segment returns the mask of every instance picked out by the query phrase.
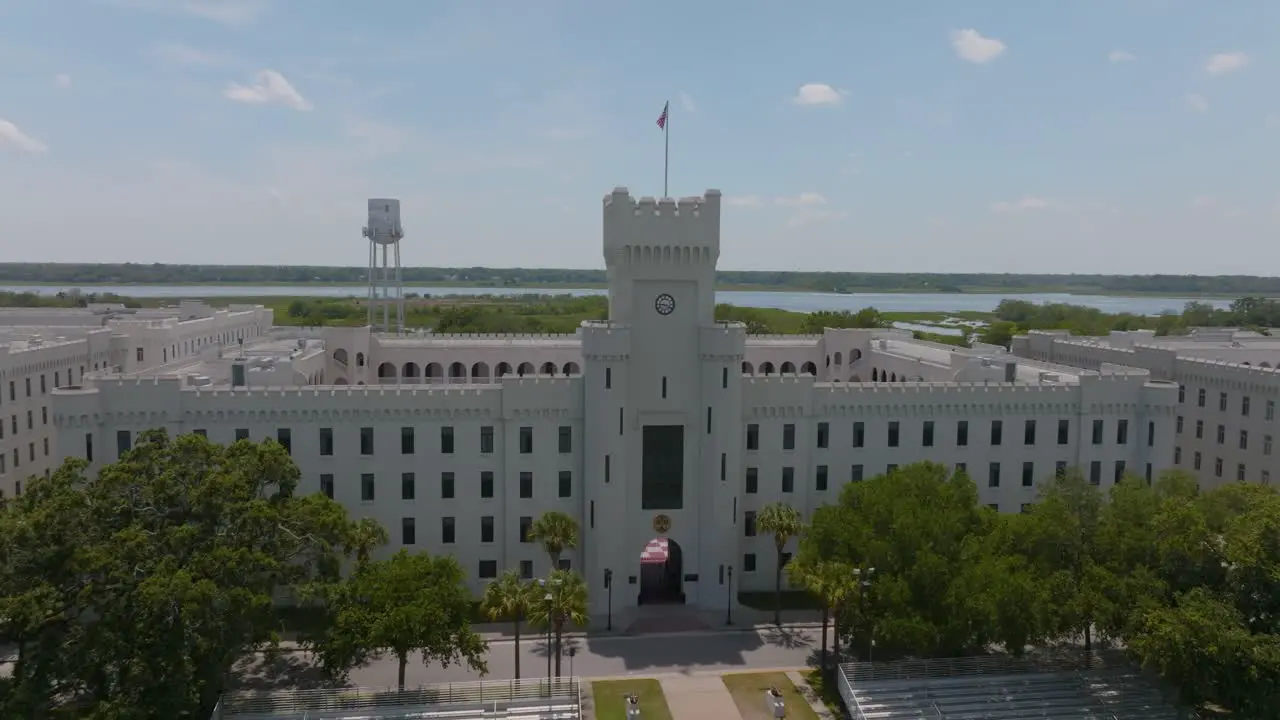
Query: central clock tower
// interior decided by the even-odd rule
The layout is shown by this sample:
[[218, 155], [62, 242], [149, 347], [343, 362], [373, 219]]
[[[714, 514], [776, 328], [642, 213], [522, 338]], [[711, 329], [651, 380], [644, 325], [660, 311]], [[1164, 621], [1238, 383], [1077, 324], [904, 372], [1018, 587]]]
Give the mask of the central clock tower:
[[[724, 571], [734, 560], [737, 536], [733, 531], [737, 489], [740, 484], [742, 326], [715, 322], [715, 276], [720, 247], [720, 193], [712, 189], [699, 198], [633, 198], [621, 187], [604, 198], [603, 219], [604, 254], [609, 282], [609, 322], [583, 327], [585, 427], [588, 476], [602, 478], [587, 490], [586, 501], [606, 526], [586, 528], [587, 572], [610, 572], [628, 601], [642, 602], [659, 590], [666, 601], [723, 608], [725, 600]], [[670, 555], [661, 574], [653, 573], [652, 554], [657, 547], [669, 547]], [[590, 470], [598, 462], [601, 473]]]

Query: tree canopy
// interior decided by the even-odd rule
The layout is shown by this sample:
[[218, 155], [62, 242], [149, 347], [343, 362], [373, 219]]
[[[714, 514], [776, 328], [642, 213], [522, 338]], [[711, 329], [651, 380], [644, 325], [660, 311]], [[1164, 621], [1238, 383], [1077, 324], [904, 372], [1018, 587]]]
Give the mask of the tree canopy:
[[[856, 654], [864, 655], [874, 635], [876, 658], [954, 656], [986, 652], [992, 644], [1018, 654], [1030, 646], [1065, 642], [1124, 646], [1140, 662], [1162, 673], [1190, 703], [1214, 703], [1250, 717], [1280, 717], [1274, 698], [1280, 690], [1280, 496], [1271, 487], [1240, 483], [1201, 493], [1191, 477], [1169, 472], [1153, 485], [1129, 475], [1105, 491], [1070, 473], [1044, 481], [1038, 501], [1021, 514], [1000, 514], [979, 504], [975, 486], [966, 475], [935, 464], [921, 463], [844, 487], [837, 502], [815, 510], [796, 560], [798, 578], [805, 579], [848, 620], [843, 637]], [[871, 584], [817, 582], [817, 568], [877, 568]]]
[[0, 717], [38, 718], [67, 712], [102, 718], [206, 718], [227, 683], [233, 664], [247, 653], [275, 641], [278, 624], [272, 600], [278, 588], [337, 579], [343, 553], [357, 528], [338, 504], [320, 494], [295, 496], [299, 474], [285, 449], [273, 441], [218, 446], [195, 434], [172, 438], [157, 430], [145, 432], [122, 458], [90, 478], [83, 460], [69, 459], [48, 478], [32, 478], [25, 493], [0, 507], [0, 636], [17, 646], [17, 658], [11, 678], [0, 682]]

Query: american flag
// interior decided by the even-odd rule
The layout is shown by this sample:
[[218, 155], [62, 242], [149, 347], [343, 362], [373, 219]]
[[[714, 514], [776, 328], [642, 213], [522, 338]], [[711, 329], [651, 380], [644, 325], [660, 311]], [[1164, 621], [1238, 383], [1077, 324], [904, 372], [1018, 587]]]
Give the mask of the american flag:
[[669, 110], [669, 102], [663, 106], [665, 107], [657, 119], [656, 123], [659, 128], [664, 130], [667, 123]]

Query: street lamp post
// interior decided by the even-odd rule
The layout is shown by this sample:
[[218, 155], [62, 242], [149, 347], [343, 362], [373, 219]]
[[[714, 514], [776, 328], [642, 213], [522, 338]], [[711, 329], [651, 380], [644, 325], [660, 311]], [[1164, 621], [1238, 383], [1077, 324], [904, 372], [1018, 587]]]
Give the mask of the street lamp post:
[[554, 623], [552, 616], [554, 602], [554, 598], [551, 592], [546, 592], [544, 599], [546, 606], [548, 624], [547, 631], [547, 666], [548, 692], [550, 692], [551, 681], [552, 677], [552, 657], [553, 651], [552, 628]]
[[854, 569], [854, 575], [857, 580], [859, 589], [859, 605], [861, 618], [866, 627], [868, 638], [867, 662], [871, 662], [874, 645], [874, 626], [866, 617], [866, 610], [865, 597], [872, 584], [875, 567], [863, 569]]
[[726, 603], [726, 625], [732, 625], [732, 602], [733, 592], [732, 588], [733, 578], [733, 565], [727, 566], [727, 580]]
[[604, 582], [607, 593], [607, 631], [612, 631], [612, 612], [611, 607], [613, 570], [609, 569], [605, 569], [604, 574]]

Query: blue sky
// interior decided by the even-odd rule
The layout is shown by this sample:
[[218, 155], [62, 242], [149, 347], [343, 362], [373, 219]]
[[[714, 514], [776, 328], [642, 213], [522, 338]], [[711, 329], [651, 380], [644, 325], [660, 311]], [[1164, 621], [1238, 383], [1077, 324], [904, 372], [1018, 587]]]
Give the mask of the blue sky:
[[405, 264], [600, 267], [600, 198], [618, 184], [648, 196], [662, 192], [663, 135], [654, 123], [666, 99], [671, 101], [671, 195], [692, 195], [714, 186], [727, 195], [720, 263], [724, 269], [817, 269], [875, 271], [1278, 273], [1280, 258], [1280, 3], [1266, 0], [1004, 0], [780, 3], [761, 0], [626, 3], [595, 0], [0, 0], [0, 242], [5, 260], [363, 265], [366, 255], [360, 233], [366, 196], [403, 199]]

